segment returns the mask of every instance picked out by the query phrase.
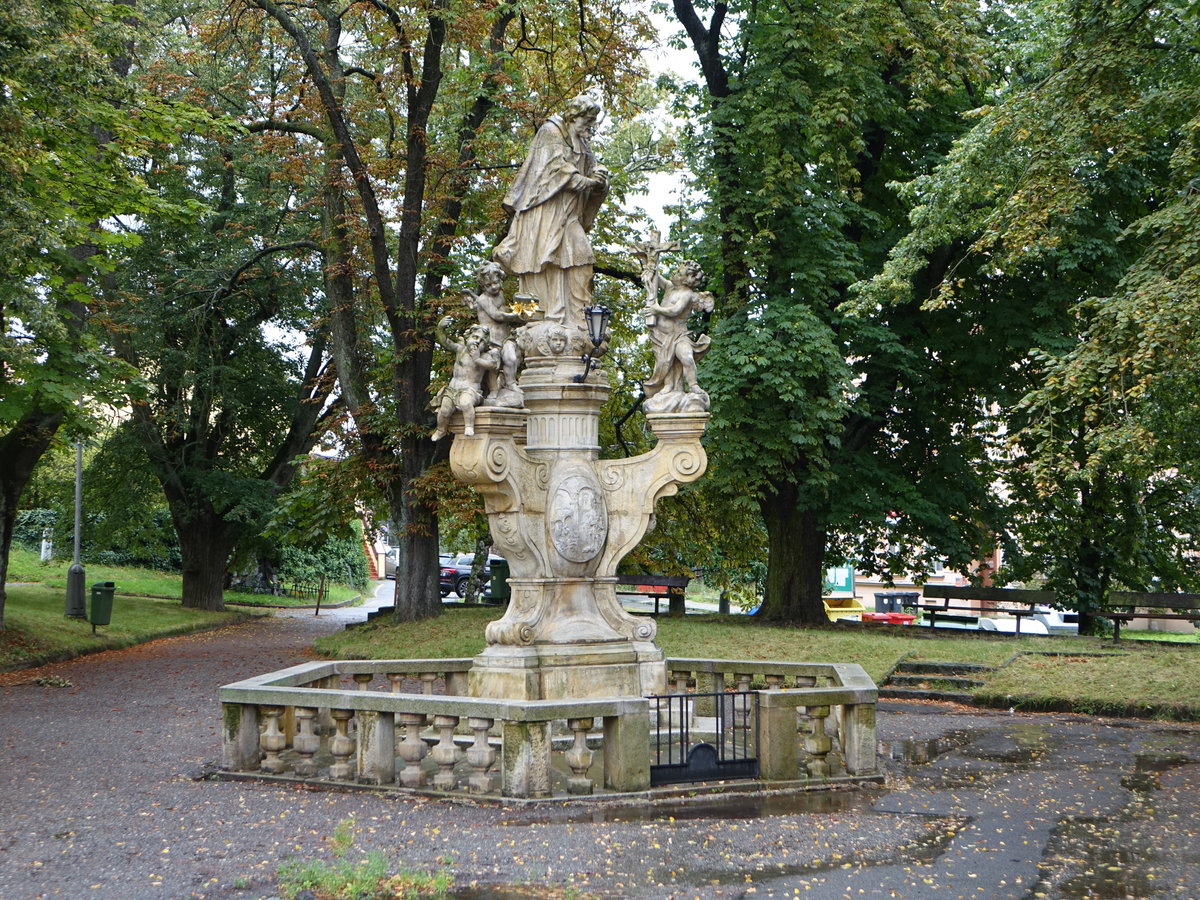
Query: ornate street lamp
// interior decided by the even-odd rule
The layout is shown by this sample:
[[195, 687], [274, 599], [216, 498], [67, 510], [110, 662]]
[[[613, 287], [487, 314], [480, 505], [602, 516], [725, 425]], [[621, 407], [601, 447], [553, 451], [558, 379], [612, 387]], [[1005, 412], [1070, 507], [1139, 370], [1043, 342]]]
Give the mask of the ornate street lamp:
[[608, 307], [601, 305], [590, 305], [583, 309], [589, 337], [593, 345], [592, 349], [581, 358], [584, 364], [584, 371], [573, 378], [576, 383], [583, 383], [590, 371], [598, 365], [594, 357], [604, 339], [611, 313]]

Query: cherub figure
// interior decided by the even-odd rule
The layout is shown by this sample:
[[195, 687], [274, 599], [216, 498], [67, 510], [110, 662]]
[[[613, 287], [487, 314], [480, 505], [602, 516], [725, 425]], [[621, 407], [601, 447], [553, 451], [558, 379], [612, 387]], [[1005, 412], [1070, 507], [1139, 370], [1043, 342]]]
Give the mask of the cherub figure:
[[660, 287], [665, 290], [660, 304], [649, 299], [642, 312], [646, 319], [655, 356], [655, 365], [650, 379], [643, 383], [647, 399], [645, 407], [648, 412], [676, 412], [707, 411], [710, 405], [709, 396], [699, 387], [695, 364], [708, 350], [711, 342], [707, 334], [696, 339], [690, 336], [687, 329], [688, 316], [692, 311], [711, 312], [713, 308], [713, 294], [698, 290], [704, 283], [705, 275], [699, 264], [691, 260], [685, 260], [678, 266], [670, 281], [655, 273], [650, 292], [655, 295]]
[[489, 347], [489, 335], [486, 326], [476, 325], [468, 329], [461, 342], [450, 341], [445, 330], [452, 321], [446, 316], [437, 324], [436, 337], [439, 344], [456, 354], [450, 381], [438, 394], [431, 404], [437, 413], [437, 426], [430, 438], [436, 442], [447, 433], [451, 416], [456, 408], [463, 413], [465, 426], [464, 433], [469, 436], [474, 434], [475, 408], [483, 401], [482, 381], [489, 372], [495, 372], [499, 366], [498, 351]]
[[528, 318], [507, 306], [502, 289], [504, 271], [498, 263], [488, 262], [480, 266], [476, 273], [478, 293], [463, 291], [466, 304], [476, 312], [479, 326], [487, 328], [490, 346], [498, 352], [500, 364], [498, 369], [487, 374], [486, 379], [487, 393], [486, 402], [490, 405], [506, 406], [519, 408], [523, 406], [523, 394], [517, 386], [517, 370], [522, 361], [522, 354], [516, 342], [511, 336], [512, 326], [524, 323]]

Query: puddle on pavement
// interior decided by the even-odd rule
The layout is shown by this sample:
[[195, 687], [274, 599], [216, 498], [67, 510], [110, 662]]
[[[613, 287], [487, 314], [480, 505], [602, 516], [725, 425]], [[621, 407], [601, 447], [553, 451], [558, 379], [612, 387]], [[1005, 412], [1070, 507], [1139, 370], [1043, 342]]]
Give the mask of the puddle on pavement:
[[1029, 765], [1045, 752], [1053, 747], [1054, 743], [1044, 726], [1034, 723], [1021, 723], [1006, 728], [996, 729], [968, 729], [948, 732], [935, 738], [897, 740], [880, 742], [880, 755], [906, 765], [924, 765], [954, 751], [967, 758], [994, 763], [1005, 763], [1015, 768]]
[[1131, 791], [1144, 793], [1161, 789], [1161, 774], [1193, 762], [1191, 758], [1183, 754], [1166, 752], [1153, 752], [1136, 755], [1135, 760], [1135, 772], [1121, 778], [1121, 785]]
[[1062, 821], [1056, 829], [1041, 863], [1042, 877], [1029, 896], [1052, 896], [1069, 900], [1122, 900], [1133, 897], [1145, 898], [1162, 891], [1162, 885], [1155, 883], [1148, 873], [1148, 866], [1156, 857], [1149, 846], [1131, 846], [1112, 818], [1081, 818]]
[[906, 739], [879, 742], [879, 752], [881, 756], [910, 765], [925, 765], [942, 755], [959, 749], [969, 743], [973, 734], [968, 731], [953, 731], [934, 738]]

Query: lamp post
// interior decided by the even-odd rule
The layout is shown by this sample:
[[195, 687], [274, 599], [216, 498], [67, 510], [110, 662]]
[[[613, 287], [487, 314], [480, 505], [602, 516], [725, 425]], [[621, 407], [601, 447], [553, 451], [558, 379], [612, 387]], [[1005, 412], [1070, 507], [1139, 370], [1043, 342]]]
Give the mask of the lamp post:
[[592, 349], [582, 357], [584, 368], [583, 372], [574, 376], [574, 382], [579, 383], [584, 382], [588, 374], [597, 364], [594, 358], [600, 346], [604, 339], [611, 312], [606, 306], [597, 304], [586, 306], [584, 312], [589, 337], [593, 345]]
[[82, 496], [82, 470], [83, 448], [82, 440], [77, 440], [76, 445], [76, 455], [73, 562], [68, 571], [65, 612], [67, 618], [86, 618], [85, 579], [85, 569], [80, 560], [81, 542]]

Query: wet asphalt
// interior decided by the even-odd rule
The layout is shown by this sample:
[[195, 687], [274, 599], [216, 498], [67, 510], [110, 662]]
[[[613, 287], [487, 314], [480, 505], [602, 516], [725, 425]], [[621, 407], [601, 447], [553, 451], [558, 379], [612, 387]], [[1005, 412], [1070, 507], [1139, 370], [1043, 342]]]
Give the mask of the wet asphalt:
[[0, 677], [0, 898], [278, 898], [278, 871], [288, 860], [335, 860], [332, 837], [341, 822], [354, 835], [350, 861], [369, 851], [383, 852], [392, 867], [452, 873], [456, 897], [807, 898], [1200, 898], [1200, 728], [1072, 715], [1013, 714], [935, 703], [880, 702], [879, 749], [887, 784], [858, 790], [635, 808], [447, 804], [412, 797], [209, 780], [220, 754], [218, 686], [305, 660], [311, 640], [367, 615], [360, 609], [294, 613]]

